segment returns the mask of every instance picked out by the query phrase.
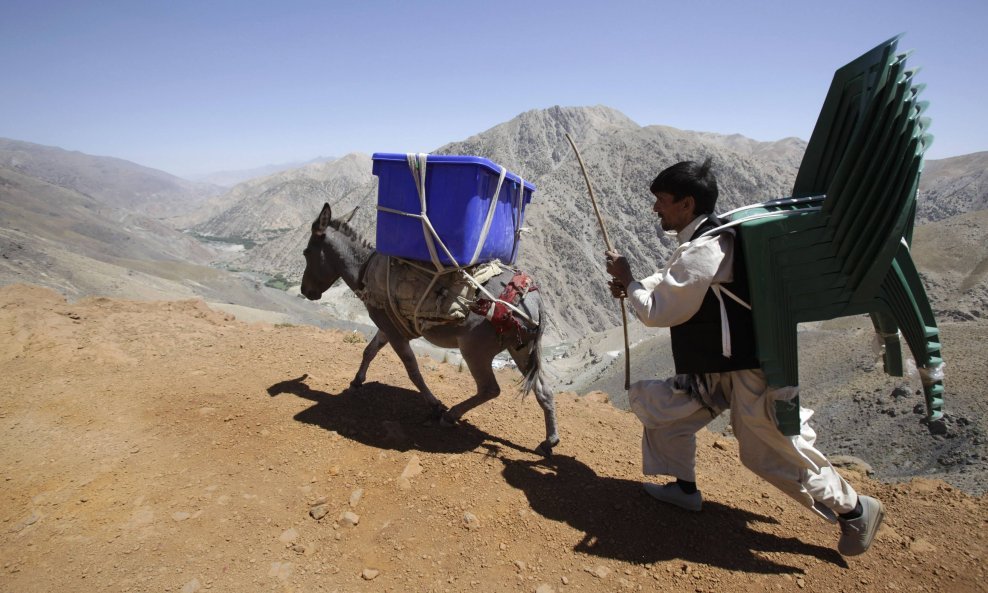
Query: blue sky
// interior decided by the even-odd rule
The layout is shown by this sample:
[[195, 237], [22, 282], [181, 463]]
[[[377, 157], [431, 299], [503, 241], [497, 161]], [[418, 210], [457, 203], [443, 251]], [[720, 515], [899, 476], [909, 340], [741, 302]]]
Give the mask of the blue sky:
[[361, 152], [424, 152], [482, 131], [534, 108], [603, 104], [619, 110], [641, 125], [657, 124], [771, 140], [792, 136], [808, 139], [835, 69], [885, 39], [905, 32], [899, 48], [916, 50], [909, 63], [920, 67], [936, 139], [927, 157], [938, 158], [988, 150], [988, 43], [983, 41], [988, 1], [775, 2], [551, 1], [454, 2], [330, 1], [95, 1], [0, 0], [0, 136], [100, 155], [115, 156], [184, 176]]

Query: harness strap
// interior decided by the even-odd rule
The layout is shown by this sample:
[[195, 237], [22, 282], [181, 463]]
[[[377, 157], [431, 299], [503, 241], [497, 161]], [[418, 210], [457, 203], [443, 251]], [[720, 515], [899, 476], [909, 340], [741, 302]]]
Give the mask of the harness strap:
[[[748, 310], [752, 309], [751, 305], [720, 284], [711, 284], [710, 288], [718, 302], [720, 315], [722, 355], [726, 358], [732, 358], [731, 333], [729, 321], [723, 296], [724, 294]], [[724, 233], [729, 233], [736, 237], [736, 232], [732, 227], [736, 226], [745, 220], [750, 220], [762, 217], [761, 215], [755, 215], [741, 220], [719, 225], [704, 232], [697, 237], [691, 239], [691, 241], [702, 237], [713, 236]], [[715, 217], [710, 216], [709, 221], [715, 224], [719, 222]]]
[[803, 209], [761, 213], [751, 215], [729, 222], [708, 230], [690, 240], [693, 240], [714, 234], [718, 234], [726, 229], [734, 227], [746, 222], [768, 218], [786, 217], [796, 215], [802, 215], [807, 213], [821, 210], [823, 207], [811, 207]]
[[[491, 322], [498, 336], [511, 335], [519, 345], [522, 343], [523, 327], [516, 317], [510, 313], [518, 309], [513, 305], [522, 302], [527, 294], [539, 290], [532, 278], [523, 272], [516, 272], [505, 286], [499, 299], [478, 299], [470, 309], [474, 312], [483, 316]], [[538, 324], [531, 324], [537, 329]]]
[[746, 302], [729, 290], [718, 284], [712, 284], [711, 289], [719, 303], [721, 324], [722, 353], [725, 358], [731, 358], [732, 354], [730, 326], [722, 294], [725, 294], [744, 307], [751, 310], [751, 305]]

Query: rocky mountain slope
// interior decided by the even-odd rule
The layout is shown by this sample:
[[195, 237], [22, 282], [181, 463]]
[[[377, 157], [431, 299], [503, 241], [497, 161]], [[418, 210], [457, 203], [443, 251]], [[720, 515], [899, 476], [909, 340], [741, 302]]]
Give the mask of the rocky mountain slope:
[[[650, 273], [664, 259], [675, 243], [660, 232], [650, 209], [652, 200], [646, 189], [656, 171], [679, 160], [713, 157], [721, 188], [720, 212], [745, 204], [788, 195], [806, 143], [793, 137], [775, 142], [758, 142], [736, 135], [729, 136], [679, 130], [663, 126], [640, 126], [616, 110], [598, 107], [557, 107], [531, 111], [462, 141], [447, 144], [433, 151], [439, 154], [470, 154], [486, 157], [534, 183], [538, 189], [526, 213], [526, 225], [532, 231], [524, 235], [518, 265], [534, 275], [548, 297], [552, 321], [551, 341], [574, 341], [586, 333], [606, 330], [620, 323], [619, 313], [610, 304], [601, 262], [603, 244], [575, 156], [564, 136], [568, 133], [575, 139], [587, 164], [613, 244], [629, 256], [638, 275]], [[376, 216], [376, 178], [360, 184], [359, 166], [370, 167], [364, 156], [352, 155], [345, 160], [354, 166], [337, 195], [318, 188], [308, 167], [240, 186], [214, 203], [229, 205], [195, 228], [208, 234], [225, 234], [259, 244], [237, 257], [236, 266], [298, 281], [304, 264], [299, 254], [308, 238], [308, 227], [323, 200], [331, 203], [338, 214], [360, 206], [354, 224], [366, 236], [373, 239]], [[984, 154], [927, 162], [920, 194], [920, 221], [940, 220], [959, 212], [975, 211], [987, 203], [988, 193], [979, 181], [986, 171]], [[289, 216], [301, 221], [294, 230], [287, 227]], [[277, 196], [293, 192], [291, 201]], [[301, 212], [286, 212], [296, 206]]]
[[300, 168], [307, 165], [332, 161], [335, 157], [318, 157], [305, 162], [290, 163], [274, 165], [269, 165], [247, 169], [218, 171], [189, 178], [195, 181], [217, 185], [227, 188], [231, 188], [243, 182], [257, 178], [266, 177], [287, 170]]
[[613, 109], [600, 106], [589, 108], [555, 108], [527, 112], [509, 122], [458, 143], [448, 144], [436, 152], [452, 154], [481, 154], [532, 180], [539, 189], [525, 218], [533, 232], [525, 236], [518, 264], [534, 273], [549, 296], [550, 311], [558, 338], [565, 340], [620, 324], [620, 315], [611, 304], [602, 268], [604, 243], [594, 217], [584, 179], [565, 134], [573, 137], [587, 166], [614, 247], [628, 255], [638, 276], [650, 274], [672, 249], [674, 243], [663, 235], [651, 210], [654, 200], [647, 188], [658, 171], [680, 160], [714, 158], [721, 195], [719, 206], [722, 211], [750, 202], [784, 196], [797, 171], [792, 164], [801, 153], [803, 144], [784, 141], [773, 148], [792, 152], [791, 158], [765, 162], [755, 154], [751, 140], [740, 153], [712, 134], [701, 135], [660, 126], [641, 127]]
[[988, 209], [988, 152], [980, 152], [946, 159], [926, 161], [920, 182], [917, 218], [922, 221], [938, 220], [964, 213]]
[[189, 216], [190, 221], [199, 218], [190, 228], [197, 234], [208, 237], [226, 238], [262, 244], [287, 234], [298, 234], [303, 227], [307, 229], [324, 202], [338, 203], [341, 198], [372, 181], [370, 156], [354, 153], [330, 162], [313, 164], [240, 183], [225, 194], [212, 200], [202, 209]]
[[[272, 312], [263, 314], [321, 325], [327, 324], [316, 307], [293, 295], [263, 285], [265, 279], [247, 274], [232, 274], [210, 266], [221, 255], [216, 249], [143, 214], [114, 206], [112, 198], [103, 199], [102, 194], [88, 195], [0, 165], [0, 285], [24, 282], [47, 286], [73, 298], [91, 295], [103, 295], [150, 299], [199, 297], [246, 312], [247, 308]], [[105, 181], [111, 194], [118, 188], [110, 181]]]
[[117, 158], [87, 155], [79, 152], [14, 140], [0, 138], [0, 167], [88, 197], [114, 208], [127, 210], [153, 218], [164, 218], [184, 213], [195, 208], [208, 198], [222, 192], [222, 188], [209, 184], [191, 182], [160, 171]]
[[935, 223], [918, 226], [915, 231], [912, 250], [914, 259], [927, 287], [933, 309], [938, 319], [963, 320], [988, 319], [988, 240], [988, 210], [983, 209], [943, 219]]
[[20, 232], [33, 239], [43, 239], [63, 245], [66, 249], [91, 257], [149, 259], [170, 259], [205, 264], [216, 255], [199, 242], [145, 215], [112, 205], [112, 200], [104, 200], [102, 195], [97, 198], [16, 170], [0, 166], [0, 208], [3, 212], [4, 230]]
[[[603, 243], [594, 219], [585, 183], [565, 134], [569, 133], [577, 143], [590, 172], [613, 244], [631, 256], [640, 274], [669, 252], [671, 241], [658, 237], [647, 186], [659, 169], [683, 159], [712, 156], [718, 169], [724, 210], [748, 202], [784, 196], [792, 182], [804, 144], [794, 138], [767, 144], [746, 139], [688, 132], [660, 126], [641, 127], [616, 110], [600, 106], [585, 108], [554, 108], [530, 111], [478, 135], [438, 148], [434, 153], [480, 155], [502, 165], [538, 186], [524, 223], [532, 231], [524, 235], [518, 265], [533, 274], [548, 297], [553, 324], [550, 333], [554, 340], [573, 339], [590, 331], [603, 330], [620, 322], [618, 313], [612, 309], [602, 274]], [[245, 228], [244, 238], [264, 240], [258, 225], [264, 226], [273, 240], [243, 253], [235, 265], [299, 280], [304, 264], [299, 254], [308, 238], [309, 226], [323, 201], [329, 201], [339, 214], [360, 206], [353, 224], [366, 236], [373, 239], [376, 216], [376, 178], [334, 199], [324, 200], [328, 193], [311, 187], [307, 169], [281, 175], [274, 183], [297, 195], [295, 204], [309, 202], [296, 231], [283, 232], [281, 220], [263, 214], [266, 190], [242, 185], [233, 191], [245, 194], [234, 206], [194, 229], [205, 234], [233, 233]], [[340, 160], [358, 166], [360, 157], [353, 155]]]
[[[393, 591], [512, 591], [541, 593], [575, 591], [650, 591], [742, 593], [753, 591], [985, 591], [988, 505], [940, 480], [919, 479], [892, 485], [869, 479], [859, 463], [842, 470], [857, 488], [884, 501], [888, 515], [871, 551], [846, 560], [836, 553], [837, 530], [742, 469], [735, 440], [701, 431], [698, 441], [698, 468], [705, 499], [703, 512], [692, 514], [657, 503], [640, 490], [640, 426], [632, 415], [610, 406], [602, 394], [557, 396], [562, 440], [551, 460], [540, 459], [531, 449], [541, 438], [542, 420], [534, 398], [520, 399], [509, 390], [471, 413], [453, 430], [423, 423], [424, 410], [394, 353], [382, 350], [361, 393], [346, 392], [363, 347], [348, 334], [309, 327], [244, 323], [195, 301], [139, 302], [96, 298], [70, 303], [51, 291], [25, 286], [0, 287], [0, 371], [7, 388], [0, 392], [0, 522], [0, 590], [24, 593], [59, 591]], [[450, 404], [467, 396], [459, 368], [422, 359], [423, 374], [437, 396]], [[503, 371], [498, 378], [506, 388], [516, 380], [517, 372]]]

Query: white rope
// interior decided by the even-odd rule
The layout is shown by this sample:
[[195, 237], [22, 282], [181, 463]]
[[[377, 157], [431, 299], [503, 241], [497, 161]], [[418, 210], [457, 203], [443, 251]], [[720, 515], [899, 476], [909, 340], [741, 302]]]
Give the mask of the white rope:
[[437, 253], [433, 239], [435, 233], [428, 218], [426, 192], [425, 188], [427, 164], [427, 154], [421, 153], [416, 154], [406, 153], [406, 159], [415, 183], [420, 203], [420, 213], [418, 217], [423, 226], [423, 236], [432, 261], [437, 270], [443, 269]]
[[717, 284], [712, 284], [711, 289], [719, 303], [721, 326], [722, 350], [722, 355], [726, 358], [731, 358], [732, 354], [731, 339], [731, 334], [726, 309], [723, 298], [721, 294], [721, 287]]
[[[460, 267], [454, 256], [450, 253], [427, 217], [419, 214], [413, 214], [379, 205], [377, 209], [384, 212], [400, 215], [421, 220], [425, 228], [427, 237], [434, 237], [446, 255], [454, 265], [454, 269]], [[446, 269], [438, 259], [434, 250], [434, 246], [430, 245], [430, 253], [433, 263], [436, 267], [437, 271], [441, 272]]]
[[518, 247], [523, 230], [521, 226], [522, 222], [522, 210], [524, 206], [524, 202], [525, 182], [523, 178], [519, 178], [519, 188], [516, 199], [514, 242], [511, 254], [511, 260], [514, 261], [516, 257]]
[[508, 308], [531, 325], [536, 327], [540, 325], [533, 320], [523, 311], [514, 305], [497, 297], [495, 297], [481, 284], [472, 277], [466, 270], [461, 268], [466, 278], [482, 293], [491, 301], [504, 304]]
[[826, 197], [825, 195], [820, 195], [801, 198], [784, 198], [743, 206], [717, 216], [720, 218], [725, 218], [735, 213], [745, 210], [756, 208], [779, 206], [795, 205], [807, 203], [814, 203], [819, 201], [823, 201]]
[[[721, 326], [722, 354], [725, 358], [732, 358], [731, 334], [729, 321], [723, 296], [725, 294], [739, 304], [749, 310], [752, 309], [751, 305], [720, 284], [711, 284], [711, 289], [718, 301], [719, 307]], [[705, 232], [700, 237], [708, 236], [717, 231], [729, 230], [730, 234], [734, 235], [735, 231], [730, 228], [737, 225], [744, 221], [766, 217], [762, 215], [752, 215], [741, 220], [725, 224]], [[781, 213], [769, 213], [774, 216]]]
[[490, 203], [483, 227], [473, 255], [470, 261], [469, 265], [474, 265], [477, 261], [481, 251], [486, 242], [489, 232], [493, 217], [497, 204], [502, 185], [506, 175], [506, 169], [501, 165], [499, 179], [492, 197]]
[[[397, 258], [419, 269], [433, 274], [428, 288], [420, 299], [413, 314], [414, 329], [421, 335], [421, 327], [419, 321], [419, 311], [428, 293], [441, 275], [460, 271], [476, 289], [493, 302], [502, 304], [533, 327], [539, 325], [526, 313], [514, 305], [494, 296], [466, 270], [466, 266], [461, 266], [446, 246], [431, 223], [427, 211], [425, 184], [428, 155], [423, 153], [407, 153], [406, 158], [418, 192], [420, 204], [420, 214], [415, 214], [379, 205], [376, 210], [420, 220], [423, 226], [423, 233], [435, 270], [427, 270], [404, 258]], [[481, 249], [485, 242], [503, 181], [506, 176], [506, 169], [501, 167], [500, 177], [488, 211], [481, 237], [471, 262], [475, 263]], [[436, 248], [437, 243], [454, 266], [444, 266], [440, 260]], [[389, 303], [391, 298], [390, 279], [388, 283]], [[524, 191], [523, 183], [520, 192]]]
[[698, 238], [704, 237], [726, 229], [734, 227], [746, 222], [768, 218], [793, 216], [800, 215], [810, 212], [820, 211], [822, 207], [813, 207], [797, 210], [783, 211], [763, 213], [747, 216], [743, 218], [729, 222], [704, 232]]
[[752, 306], [748, 303], [729, 290], [720, 285], [717, 285], [720, 291], [727, 295], [735, 301], [746, 309], [751, 310]]
[[426, 298], [429, 294], [436, 282], [443, 273], [437, 271], [433, 275], [427, 288], [423, 291], [422, 295], [416, 305], [413, 315], [412, 320], [416, 330], [420, 335], [423, 333], [421, 328], [419, 311]]
[[725, 358], [731, 358], [732, 354], [731, 339], [731, 334], [725, 305], [722, 294], [725, 294], [745, 308], [751, 310], [751, 305], [747, 303], [742, 299], [729, 290], [718, 284], [712, 284], [711, 289], [719, 302], [721, 323], [722, 353]]
[[[436, 270], [427, 269], [414, 264], [414, 260], [408, 260], [404, 258], [399, 258], [400, 260], [413, 266], [424, 272], [431, 273], [436, 277], [448, 273], [459, 271], [463, 272], [464, 276], [486, 297], [492, 301], [502, 303], [532, 326], [539, 325], [533, 320], [523, 311], [512, 304], [495, 297], [487, 291], [485, 287], [473, 278], [473, 276], [466, 271], [466, 267], [457, 264], [453, 267], [446, 267]], [[414, 218], [422, 218], [421, 216], [381, 206], [378, 206], [378, 210], [382, 211], [406, 216]], [[441, 240], [437, 237], [441, 246], [444, 250], [449, 258], [455, 263], [455, 259], [447, 250]], [[434, 232], [430, 223], [429, 228]]]

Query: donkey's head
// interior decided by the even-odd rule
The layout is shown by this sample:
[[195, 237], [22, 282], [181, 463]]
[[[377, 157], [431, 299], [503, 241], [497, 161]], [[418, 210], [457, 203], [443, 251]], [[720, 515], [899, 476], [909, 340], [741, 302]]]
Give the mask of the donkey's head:
[[356, 210], [350, 213], [345, 221], [333, 221], [331, 207], [327, 202], [316, 219], [312, 224], [311, 234], [308, 244], [303, 252], [306, 262], [305, 269], [303, 273], [300, 291], [305, 297], [311, 300], [317, 300], [321, 298], [322, 294], [336, 282], [344, 272], [344, 264], [338, 247], [332, 236], [341, 224], [345, 224], [353, 215]]

